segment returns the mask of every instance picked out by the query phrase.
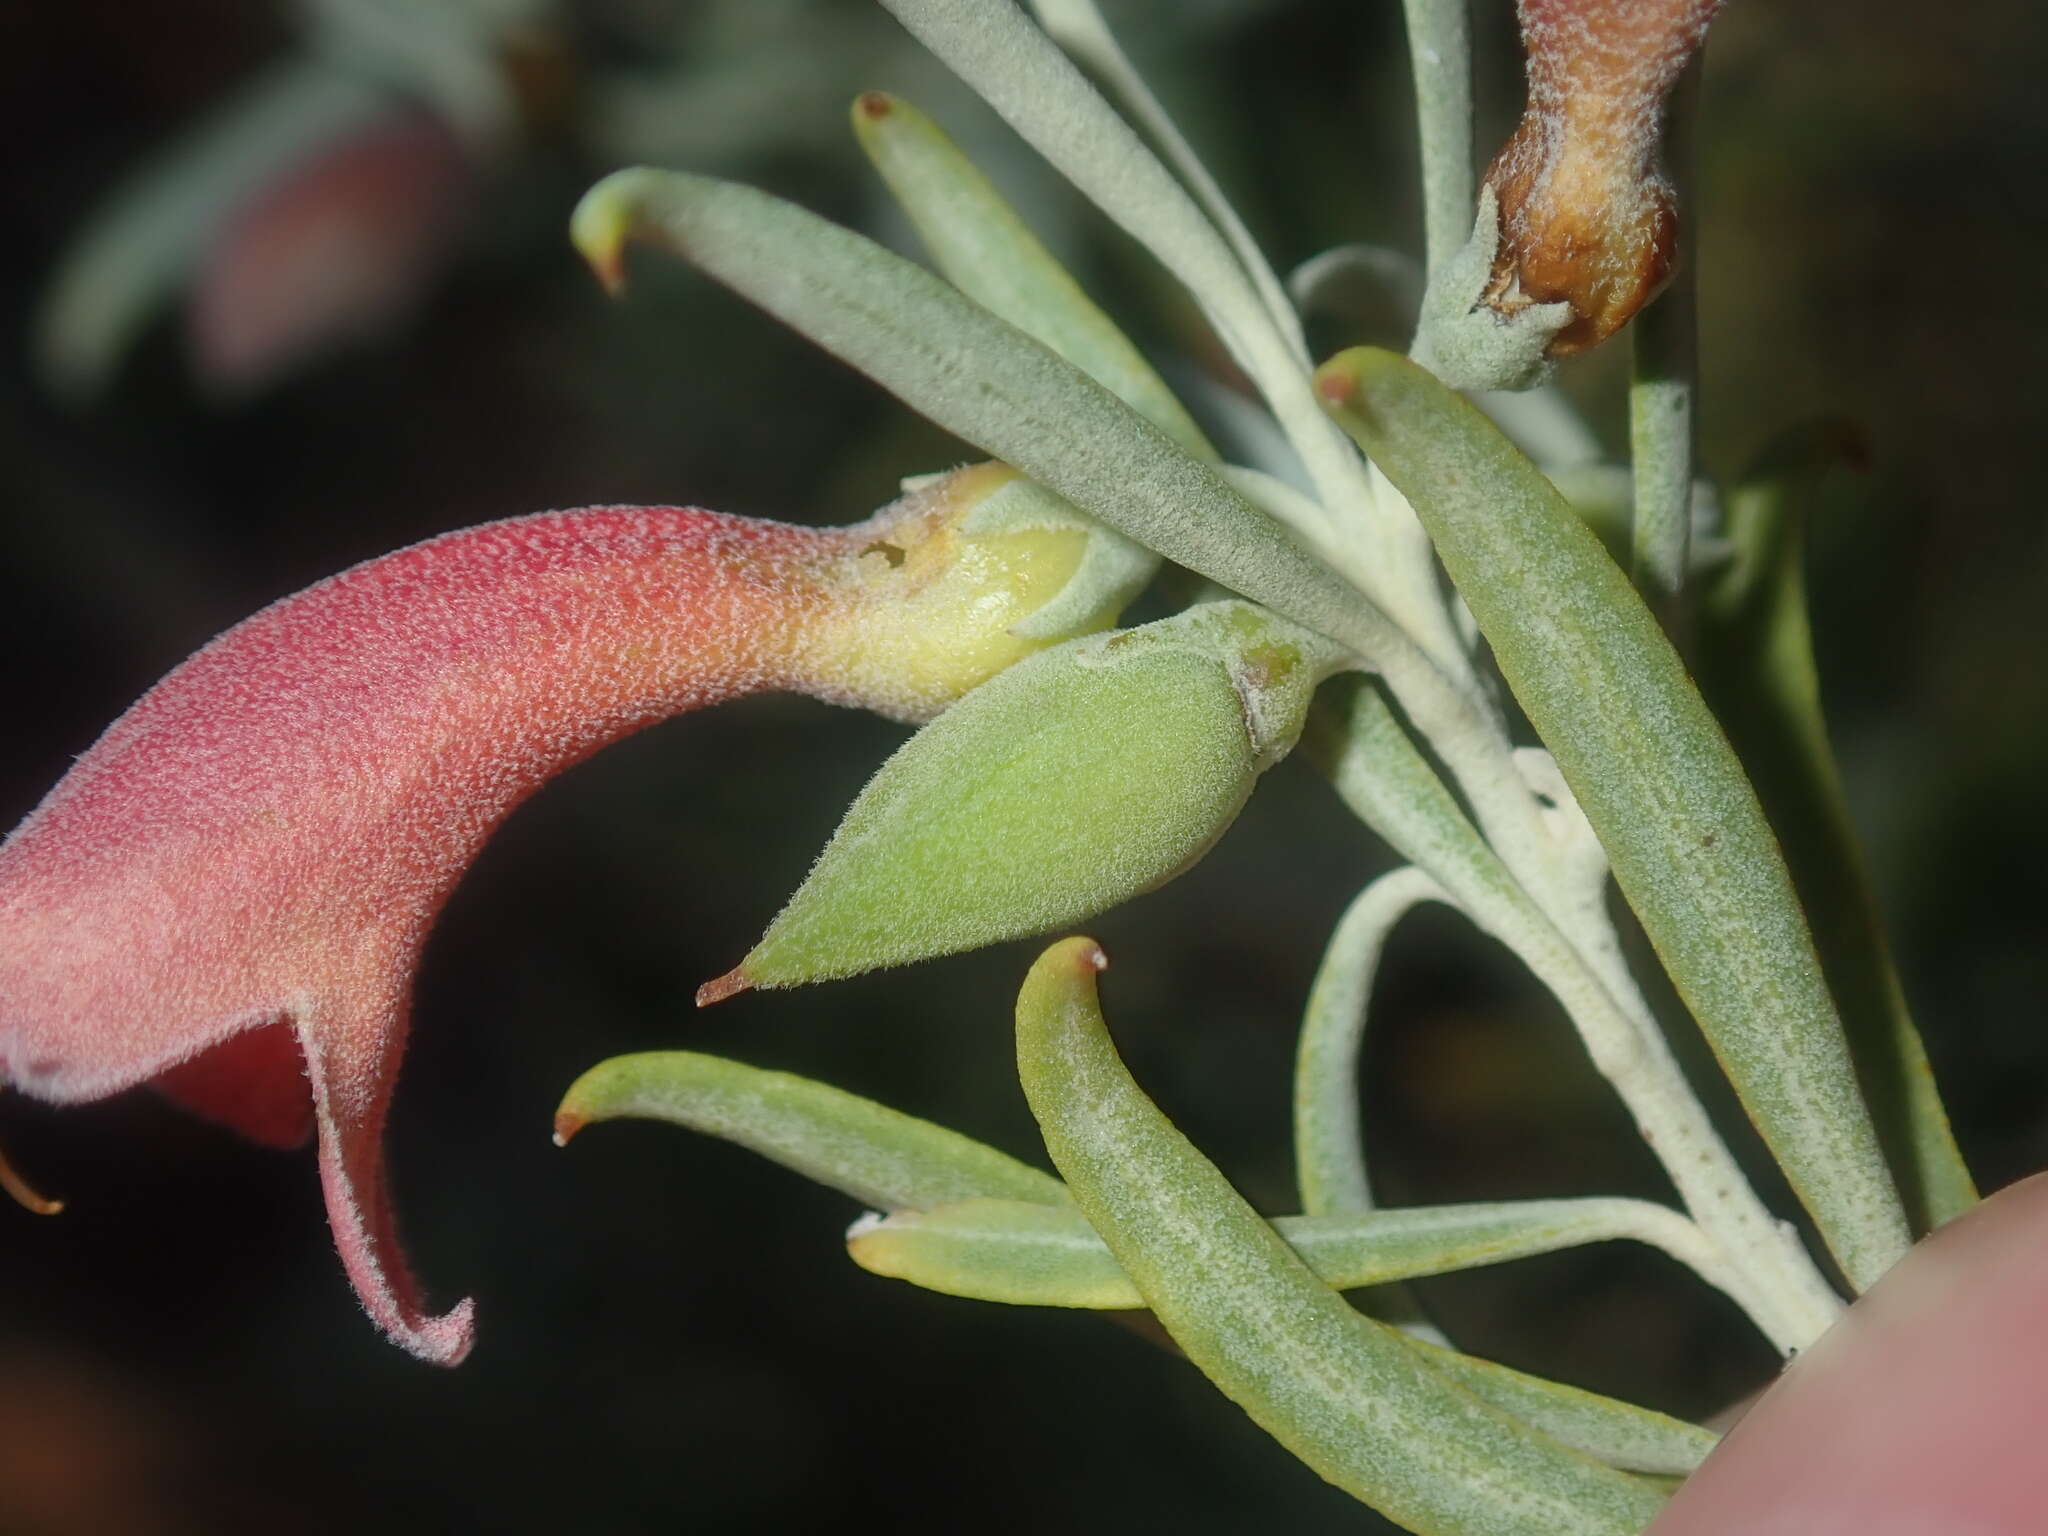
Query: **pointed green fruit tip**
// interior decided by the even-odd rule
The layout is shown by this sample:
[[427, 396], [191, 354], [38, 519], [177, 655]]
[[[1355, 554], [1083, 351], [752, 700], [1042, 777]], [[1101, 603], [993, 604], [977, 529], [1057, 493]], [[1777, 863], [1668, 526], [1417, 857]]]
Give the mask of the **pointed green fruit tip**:
[[863, 790], [802, 885], [740, 966], [746, 985], [780, 988], [846, 976], [1021, 938], [1063, 932], [1177, 877], [1204, 856], [1234, 821], [1262, 772], [1293, 746], [1322, 667], [1316, 637], [1243, 602], [1210, 603], [1136, 629], [1078, 639], [1029, 655], [969, 692], [903, 745]]
[[897, 99], [883, 91], [866, 91], [856, 97], [853, 107], [853, 118], [857, 130], [865, 124], [880, 121], [888, 117], [896, 110]]
[[754, 979], [747, 974], [744, 961], [740, 966], [701, 985], [695, 993], [695, 1005], [699, 1008], [711, 1006], [749, 989], [754, 985]]
[[558, 1111], [554, 1118], [552, 1138], [553, 1144], [559, 1148], [564, 1147], [588, 1122], [582, 1115], [565, 1109]]

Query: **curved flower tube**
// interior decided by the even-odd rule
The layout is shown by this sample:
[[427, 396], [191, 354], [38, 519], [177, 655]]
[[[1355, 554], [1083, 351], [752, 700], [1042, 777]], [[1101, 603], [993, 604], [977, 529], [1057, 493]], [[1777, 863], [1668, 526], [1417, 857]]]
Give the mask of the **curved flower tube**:
[[[818, 531], [683, 508], [602, 507], [521, 518], [453, 533], [366, 563], [263, 610], [183, 663], [115, 723], [0, 849], [0, 1081], [52, 1102], [89, 1101], [143, 1082], [265, 1144], [295, 1145], [315, 1128], [329, 1216], [344, 1265], [366, 1309], [396, 1342], [430, 1362], [456, 1363], [473, 1342], [472, 1302], [432, 1316], [403, 1258], [387, 1196], [380, 1137], [405, 1038], [415, 964], [437, 913], [481, 845], [510, 811], [551, 776], [641, 726], [738, 695], [780, 688], [917, 720], [1043, 642], [1009, 633], [1067, 587], [1090, 541], [1085, 526], [964, 528], [968, 515], [1016, 479], [1004, 465], [983, 465], [934, 478], [862, 525]], [[1100, 611], [1068, 632], [1110, 622]]]

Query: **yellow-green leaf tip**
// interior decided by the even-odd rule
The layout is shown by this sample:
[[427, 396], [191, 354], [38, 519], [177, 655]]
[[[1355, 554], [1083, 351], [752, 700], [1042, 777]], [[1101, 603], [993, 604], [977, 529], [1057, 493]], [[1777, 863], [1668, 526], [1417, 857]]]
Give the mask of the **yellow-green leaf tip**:
[[625, 287], [624, 251], [632, 235], [636, 218], [636, 200], [631, 189], [644, 172], [628, 169], [607, 177], [591, 188], [579, 202], [570, 220], [570, 240], [610, 295], [616, 298]]
[[1364, 403], [1364, 394], [1373, 380], [1394, 368], [1411, 365], [1394, 353], [1375, 347], [1354, 347], [1341, 352], [1327, 361], [1316, 371], [1313, 382], [1316, 393], [1327, 409], [1359, 410]]
[[863, 134], [869, 124], [877, 123], [891, 116], [898, 107], [898, 99], [886, 92], [870, 90], [863, 92], [855, 98], [852, 109], [852, 120], [857, 134]]
[[1093, 938], [1078, 936], [1062, 940], [1048, 948], [1033, 967], [1032, 976], [1045, 978], [1067, 986], [1093, 989], [1095, 976], [1108, 968], [1109, 962], [1105, 952]]

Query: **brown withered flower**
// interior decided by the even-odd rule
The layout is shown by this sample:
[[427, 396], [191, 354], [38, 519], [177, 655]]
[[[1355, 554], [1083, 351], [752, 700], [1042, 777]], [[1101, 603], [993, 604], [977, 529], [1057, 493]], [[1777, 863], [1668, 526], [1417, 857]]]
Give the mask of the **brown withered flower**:
[[1515, 388], [1535, 381], [1545, 361], [1589, 350], [1615, 333], [1663, 288], [1676, 266], [1677, 218], [1674, 189], [1659, 164], [1667, 98], [1724, 0], [1517, 0], [1527, 59], [1528, 101], [1520, 123], [1485, 173], [1473, 241], [1434, 278], [1423, 326], [1433, 360], [1451, 383], [1470, 388]]

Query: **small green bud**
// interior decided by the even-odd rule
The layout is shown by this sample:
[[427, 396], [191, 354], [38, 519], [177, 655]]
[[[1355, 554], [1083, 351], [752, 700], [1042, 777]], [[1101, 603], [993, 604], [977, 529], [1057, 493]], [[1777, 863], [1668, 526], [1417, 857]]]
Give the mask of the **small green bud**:
[[1196, 862], [1234, 821], [1260, 773], [1292, 749], [1316, 684], [1342, 661], [1331, 643], [1242, 600], [1206, 604], [1142, 628], [1076, 640], [1032, 655], [982, 685], [913, 737], [887, 762], [857, 799], [807, 879], [741, 967], [699, 989], [700, 1005], [751, 987], [790, 986], [956, 952], [1068, 925], [1166, 882]]

